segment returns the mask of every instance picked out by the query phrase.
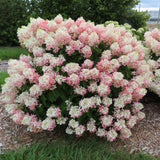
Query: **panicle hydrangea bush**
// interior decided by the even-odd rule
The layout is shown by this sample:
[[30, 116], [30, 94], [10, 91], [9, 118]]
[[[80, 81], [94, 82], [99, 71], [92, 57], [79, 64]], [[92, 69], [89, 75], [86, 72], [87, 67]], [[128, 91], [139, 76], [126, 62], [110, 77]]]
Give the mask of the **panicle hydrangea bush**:
[[159, 97], [160, 95], [160, 29], [159, 31], [156, 27], [154, 30], [146, 32], [145, 35], [145, 44], [148, 49], [149, 47], [149, 50], [147, 54], [146, 55], [147, 62], [150, 66], [151, 70], [153, 71], [154, 75], [153, 81], [149, 88], [150, 88], [150, 90], [157, 94]]
[[108, 141], [114, 141], [119, 135], [124, 138], [129, 138], [131, 135], [131, 129], [136, 123], [144, 118], [145, 114], [142, 112], [143, 106], [139, 101], [146, 93], [146, 88], [152, 81], [152, 73], [148, 65], [144, 59], [144, 46], [122, 26], [117, 27], [112, 24], [105, 26], [103, 24], [97, 25], [91, 22], [86, 22], [82, 17], [75, 21], [71, 19], [63, 20], [63, 16], [59, 15], [52, 20], [44, 20], [40, 18], [32, 19], [28, 26], [23, 26], [18, 29], [18, 35], [21, 45], [29, 50], [30, 56], [21, 55], [19, 60], [10, 60], [8, 71], [10, 77], [6, 79], [2, 88], [3, 100], [6, 104], [5, 107], [14, 122], [28, 126], [28, 130], [35, 132], [46, 130], [52, 131], [57, 126], [62, 125], [66, 126], [66, 133], [81, 136], [86, 132], [102, 137], [107, 137]]

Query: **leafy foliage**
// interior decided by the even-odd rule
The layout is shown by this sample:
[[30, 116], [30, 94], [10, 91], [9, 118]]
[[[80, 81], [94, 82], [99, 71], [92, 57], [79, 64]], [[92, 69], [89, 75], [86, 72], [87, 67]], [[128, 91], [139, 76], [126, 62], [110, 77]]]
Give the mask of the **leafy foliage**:
[[108, 20], [112, 20], [117, 21], [121, 24], [127, 23], [131, 24], [134, 28], [138, 29], [138, 28], [146, 26], [146, 22], [149, 18], [149, 15], [145, 12], [139, 12], [132, 9], [136, 5], [139, 3], [139, 0], [122, 0], [124, 1], [114, 0], [110, 1], [110, 0], [70, 0], [66, 1], [62, 0], [55, 1], [49, 0], [36, 0], [38, 1], [34, 1], [34, 5], [36, 2], [39, 9], [35, 8], [34, 12], [41, 16], [41, 17], [47, 19], [45, 18], [52, 19], [55, 15], [60, 14], [64, 16], [63, 17], [67, 18], [71, 17], [72, 19], [76, 19], [81, 16], [85, 18], [86, 20], [90, 20], [96, 23], [103, 23]]
[[27, 23], [28, 22], [27, 20], [29, 16], [27, 2], [26, 0], [1, 0], [0, 3], [0, 31], [1, 29], [0, 36], [0, 45], [7, 46], [13, 45], [17, 45], [18, 44], [18, 40], [16, 35], [17, 33], [17, 28]]
[[17, 28], [28, 23], [30, 17], [41, 17], [45, 19], [53, 19], [57, 14], [61, 14], [65, 19], [70, 17], [74, 20], [81, 16], [87, 20], [91, 20], [97, 24], [99, 23], [103, 23], [108, 20], [112, 20], [117, 21], [121, 24], [127, 23], [131, 24], [134, 28], [138, 29], [138, 28], [146, 26], [146, 22], [149, 18], [148, 12], [139, 12], [132, 9], [133, 7], [139, 3], [139, 0], [122, 0], [124, 1], [115, 0], [109, 1], [111, 0], [66, 0], [68, 1], [62, 0], [58, 0], [54, 1], [50, 0], [29, 0], [31, 1], [23, 0], [0, 0], [0, 30], [1, 30], [0, 37], [4, 37], [0, 39], [0, 45], [18, 45], [18, 40], [16, 34]]

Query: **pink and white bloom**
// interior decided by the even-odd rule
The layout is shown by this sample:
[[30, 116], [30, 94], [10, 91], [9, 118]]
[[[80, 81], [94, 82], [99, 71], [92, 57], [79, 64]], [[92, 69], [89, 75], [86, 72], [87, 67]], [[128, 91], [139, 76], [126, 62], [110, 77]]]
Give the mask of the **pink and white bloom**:
[[60, 118], [61, 114], [61, 109], [57, 107], [53, 106], [51, 106], [47, 111], [46, 115], [48, 116], [46, 117], [53, 118]]
[[102, 127], [105, 129], [108, 127], [112, 125], [113, 121], [113, 117], [110, 115], [106, 116], [102, 116], [101, 119], [102, 123]]
[[82, 136], [82, 134], [83, 134], [85, 130], [85, 126], [81, 125], [79, 125], [76, 129], [75, 127], [75, 132], [76, 136], [79, 136], [77, 137]]
[[107, 140], [111, 142], [115, 140], [116, 140], [116, 139], [118, 135], [118, 133], [113, 129], [112, 129], [108, 131], [106, 135], [107, 135]]
[[50, 131], [54, 129], [56, 127], [55, 120], [48, 118], [46, 118], [46, 119], [42, 121], [42, 127], [41, 125], [42, 129]]

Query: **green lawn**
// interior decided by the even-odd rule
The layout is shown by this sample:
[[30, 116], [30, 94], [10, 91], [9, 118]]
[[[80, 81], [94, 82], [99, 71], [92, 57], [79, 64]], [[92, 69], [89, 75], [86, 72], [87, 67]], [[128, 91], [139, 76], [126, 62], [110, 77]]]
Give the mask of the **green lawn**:
[[27, 55], [28, 53], [28, 51], [27, 50], [20, 47], [0, 47], [0, 59], [3, 60], [14, 59], [18, 59], [21, 54], [23, 54]]
[[4, 84], [5, 80], [5, 78], [9, 76], [7, 72], [0, 72], [0, 92], [1, 90], [1, 85]]
[[132, 155], [126, 152], [117, 150], [116, 152], [110, 147], [107, 144], [104, 140], [96, 139], [98, 138], [88, 137], [90, 138], [85, 138], [81, 139], [77, 138], [78, 139], [68, 138], [61, 138], [51, 143], [39, 143], [27, 148], [23, 148], [15, 152], [11, 152], [5, 153], [2, 155], [0, 155], [0, 160], [156, 160], [156, 158], [150, 156], [145, 154], [138, 154]]

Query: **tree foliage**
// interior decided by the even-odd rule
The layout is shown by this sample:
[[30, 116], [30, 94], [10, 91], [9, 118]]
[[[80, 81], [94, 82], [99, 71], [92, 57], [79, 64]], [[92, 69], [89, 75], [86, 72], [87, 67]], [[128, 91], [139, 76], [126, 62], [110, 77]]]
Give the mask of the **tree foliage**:
[[1, 29], [0, 37], [2, 37], [0, 40], [0, 45], [17, 45], [18, 43], [16, 32], [17, 28], [28, 23], [30, 17], [41, 17], [45, 19], [52, 19], [58, 14], [62, 14], [63, 17], [68, 18], [70, 17], [75, 20], [79, 17], [84, 17], [84, 19], [93, 21], [97, 24], [100, 24], [110, 20], [118, 21], [120, 24], [127, 23], [131, 24], [135, 29], [146, 26], [146, 22], [149, 18], [149, 15], [145, 12], [146, 13], [136, 11], [132, 9], [132, 8], [139, 3], [139, 0], [82, 0], [55, 0], [57, 1], [49, 0], [29, 0], [31, 1], [25, 0], [0, 0], [0, 31]]
[[24, 24], [25, 24], [29, 21], [26, 21], [27, 16], [28, 18], [27, 8], [28, 10], [27, 4], [25, 0], [0, 0], [0, 31], [1, 29], [0, 36], [0, 45], [15, 45], [18, 43], [17, 34], [17, 28]]
[[74, 20], [81, 16], [85, 18], [86, 20], [90, 20], [96, 23], [100, 24], [110, 20], [118, 21], [120, 24], [127, 23], [131, 24], [133, 27], [137, 29], [146, 25], [146, 21], [149, 17], [147, 13], [141, 12], [140, 12], [133, 10], [133, 7], [139, 3], [139, 0], [110, 0], [66, 0], [68, 1], [62, 0], [58, 0], [54, 1], [50, 0], [36, 0], [38, 8], [39, 9], [34, 12], [38, 13], [41, 17], [50, 19], [57, 15], [58, 14], [62, 14], [64, 18], [65, 17], [68, 18], [70, 17], [74, 19]]

